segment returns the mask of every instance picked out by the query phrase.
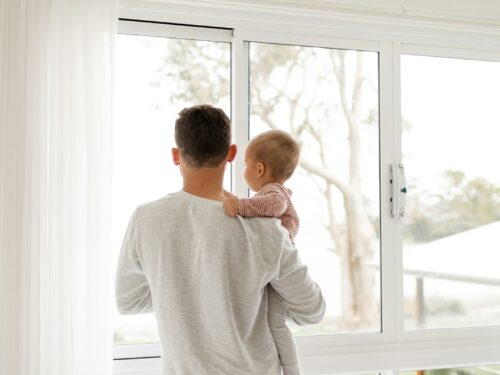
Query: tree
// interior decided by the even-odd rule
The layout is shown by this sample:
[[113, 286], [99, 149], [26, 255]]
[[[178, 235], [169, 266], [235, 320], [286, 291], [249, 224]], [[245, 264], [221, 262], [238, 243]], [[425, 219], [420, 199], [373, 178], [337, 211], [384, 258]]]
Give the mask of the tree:
[[[367, 111], [363, 104], [363, 86], [372, 84], [363, 76], [363, 53], [293, 46], [282, 46], [253, 43], [251, 49], [250, 111], [252, 119], [260, 121], [269, 128], [286, 130], [301, 140], [303, 149], [300, 166], [315, 182], [324, 199], [327, 215], [325, 227], [334, 244], [334, 251], [341, 261], [342, 308], [343, 314], [340, 328], [344, 330], [371, 329], [379, 320], [378, 306], [374, 297], [375, 272], [366, 261], [373, 258], [372, 244], [377, 237], [375, 227], [366, 210], [366, 198], [362, 192], [361, 158], [363, 143], [361, 139], [362, 128], [378, 123], [377, 102]], [[159, 75], [176, 79], [179, 94], [171, 98], [173, 105], [182, 102], [200, 103], [210, 101], [210, 95], [219, 87], [229, 87], [228, 57], [215, 52], [202, 42], [182, 41], [171, 41], [165, 59], [165, 69]], [[348, 173], [344, 175], [336, 174], [331, 159], [332, 150], [338, 141], [332, 132], [344, 134], [347, 141]], [[336, 211], [337, 200], [341, 201], [343, 212]], [[192, 43], [203, 43], [197, 46]]]
[[425, 242], [441, 238], [496, 221], [500, 220], [500, 187], [483, 178], [468, 178], [462, 171], [448, 170], [443, 173], [442, 192], [430, 192], [426, 191], [409, 196], [409, 215], [406, 219], [406, 237], [416, 242]]

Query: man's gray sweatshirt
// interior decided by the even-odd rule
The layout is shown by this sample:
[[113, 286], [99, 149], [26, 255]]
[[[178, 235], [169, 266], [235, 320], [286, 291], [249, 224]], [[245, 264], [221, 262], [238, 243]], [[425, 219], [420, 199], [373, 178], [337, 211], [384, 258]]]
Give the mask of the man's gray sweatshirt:
[[124, 314], [155, 312], [157, 318], [162, 350], [163, 375], [277, 375], [281, 373], [279, 360], [267, 320], [267, 285], [271, 284], [278, 293], [292, 320], [299, 324], [318, 323], [324, 315], [325, 305], [320, 289], [310, 278], [306, 266], [300, 262], [297, 251], [291, 243], [287, 232], [277, 219], [230, 217], [224, 213], [222, 202], [206, 199], [180, 191], [136, 209], [130, 221], [121, 250], [116, 278], [116, 298], [119, 311]]

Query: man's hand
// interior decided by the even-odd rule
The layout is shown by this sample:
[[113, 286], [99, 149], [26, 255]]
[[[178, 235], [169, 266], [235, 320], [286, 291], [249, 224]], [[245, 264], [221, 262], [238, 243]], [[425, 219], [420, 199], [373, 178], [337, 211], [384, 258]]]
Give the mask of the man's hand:
[[224, 210], [226, 214], [232, 217], [235, 217], [238, 213], [238, 206], [239, 206], [238, 202], [238, 198], [229, 198], [224, 201]]

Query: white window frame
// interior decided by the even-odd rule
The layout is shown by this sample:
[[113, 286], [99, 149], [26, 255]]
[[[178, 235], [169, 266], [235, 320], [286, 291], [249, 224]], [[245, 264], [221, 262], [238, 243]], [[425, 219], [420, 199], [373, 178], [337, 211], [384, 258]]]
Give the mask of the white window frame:
[[[167, 4], [132, 0], [127, 0], [120, 3], [120, 19], [158, 22], [154, 23], [120, 21], [120, 33], [231, 42], [232, 63], [232, 120], [234, 124], [234, 140], [240, 148], [247, 142], [249, 132], [248, 93], [248, 42], [262, 42], [371, 51], [379, 53], [380, 158], [381, 272], [382, 333], [358, 333], [322, 336], [298, 337], [297, 342], [305, 374], [359, 373], [388, 371], [397, 374], [400, 370], [459, 367], [500, 363], [500, 326], [461, 328], [429, 329], [405, 331], [403, 317], [403, 297], [402, 222], [391, 218], [389, 212], [389, 164], [401, 162], [401, 128], [400, 55], [407, 54], [493, 61], [500, 62], [500, 30], [417, 22], [390, 20], [366, 16], [361, 20], [348, 16], [293, 12], [262, 13], [258, 9], [224, 8], [213, 4], [183, 5], [177, 2]], [[116, 346], [114, 374], [160, 374], [160, 344], [140, 345]], [[240, 196], [248, 193], [242, 177], [243, 161], [239, 157], [232, 169], [234, 189]], [[184, 25], [206, 26], [210, 28], [188, 26]], [[179, 24], [174, 26], [162, 23]]]

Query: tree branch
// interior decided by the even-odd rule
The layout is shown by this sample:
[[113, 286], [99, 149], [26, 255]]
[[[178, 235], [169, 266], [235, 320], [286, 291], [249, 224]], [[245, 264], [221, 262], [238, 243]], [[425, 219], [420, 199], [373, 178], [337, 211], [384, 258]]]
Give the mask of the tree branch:
[[340, 179], [327, 171], [323, 168], [312, 163], [304, 158], [301, 158], [299, 163], [301, 167], [305, 170], [318, 176], [324, 179], [329, 183], [332, 184], [338, 188], [344, 196], [344, 197], [349, 196], [349, 191], [348, 186], [343, 183]]

